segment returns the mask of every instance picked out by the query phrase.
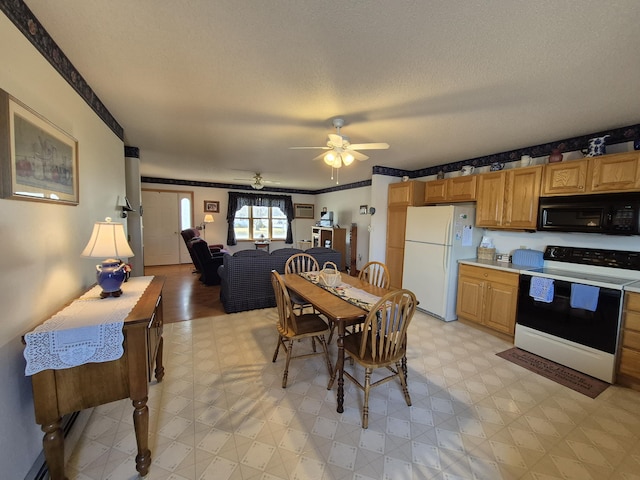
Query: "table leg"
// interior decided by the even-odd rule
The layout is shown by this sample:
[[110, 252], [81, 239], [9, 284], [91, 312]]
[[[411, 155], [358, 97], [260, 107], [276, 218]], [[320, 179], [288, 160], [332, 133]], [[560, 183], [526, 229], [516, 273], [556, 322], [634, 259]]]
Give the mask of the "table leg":
[[343, 375], [344, 367], [344, 347], [345, 325], [345, 321], [340, 321], [338, 324], [338, 337], [337, 341], [338, 351], [338, 355], [336, 367], [338, 378], [337, 401], [337, 413], [343, 413], [344, 393], [344, 379]]
[[50, 480], [67, 480], [64, 471], [64, 436], [61, 427], [61, 417], [52, 422], [42, 425], [41, 428], [45, 434], [43, 438], [43, 449], [49, 473]]
[[147, 476], [151, 462], [151, 453], [148, 447], [149, 412], [147, 404], [148, 397], [145, 396], [142, 400], [132, 400], [134, 408], [133, 417], [134, 427], [138, 451], [136, 458], [136, 469], [142, 477]]
[[163, 337], [161, 336], [159, 340], [159, 343], [156, 358], [155, 379], [156, 377], [157, 382], [161, 382], [164, 376], [163, 355]]

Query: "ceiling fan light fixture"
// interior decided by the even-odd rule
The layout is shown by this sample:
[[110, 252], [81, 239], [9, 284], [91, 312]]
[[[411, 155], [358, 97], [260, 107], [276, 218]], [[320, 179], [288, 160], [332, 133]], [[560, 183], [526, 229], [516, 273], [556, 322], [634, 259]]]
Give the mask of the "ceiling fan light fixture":
[[256, 173], [253, 178], [254, 178], [254, 183], [250, 185], [254, 188], [254, 189], [259, 190], [263, 189], [264, 186], [262, 182], [262, 178], [260, 174], [261, 173]]
[[352, 164], [354, 160], [354, 156], [349, 153], [345, 153], [347, 154], [342, 155], [342, 161], [346, 167]]
[[337, 159], [335, 154], [333, 152], [329, 152], [324, 156], [324, 160], [327, 165], [332, 166], [333, 166]]

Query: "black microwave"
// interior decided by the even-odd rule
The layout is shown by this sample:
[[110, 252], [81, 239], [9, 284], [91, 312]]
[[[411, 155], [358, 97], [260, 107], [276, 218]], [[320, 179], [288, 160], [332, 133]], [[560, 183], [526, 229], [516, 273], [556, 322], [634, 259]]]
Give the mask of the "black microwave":
[[537, 230], [542, 231], [595, 233], [618, 235], [640, 235], [640, 193], [618, 193], [614, 194], [603, 194], [581, 195], [561, 197], [540, 197]]

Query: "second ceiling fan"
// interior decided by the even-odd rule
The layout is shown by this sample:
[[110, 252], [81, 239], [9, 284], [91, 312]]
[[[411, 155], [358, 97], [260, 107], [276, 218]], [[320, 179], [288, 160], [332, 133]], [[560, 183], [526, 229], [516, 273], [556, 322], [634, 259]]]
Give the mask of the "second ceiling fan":
[[385, 143], [371, 143], [351, 144], [349, 137], [342, 135], [339, 130], [343, 127], [345, 122], [342, 118], [337, 118], [333, 120], [333, 125], [336, 129], [336, 134], [329, 134], [326, 146], [290, 147], [292, 149], [316, 149], [329, 150], [329, 152], [318, 155], [314, 160], [324, 159], [325, 163], [334, 168], [341, 168], [343, 165], [348, 166], [356, 159], [362, 161], [370, 158], [357, 150], [389, 149], [389, 144]]

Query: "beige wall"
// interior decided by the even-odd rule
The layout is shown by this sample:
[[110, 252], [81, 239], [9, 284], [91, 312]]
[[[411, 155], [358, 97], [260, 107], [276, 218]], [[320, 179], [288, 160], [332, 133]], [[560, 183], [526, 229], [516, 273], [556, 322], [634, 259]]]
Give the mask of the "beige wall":
[[0, 421], [3, 430], [0, 436], [0, 462], [3, 478], [24, 478], [42, 448], [42, 432], [35, 424], [30, 379], [24, 376], [25, 363], [22, 354], [21, 336], [95, 282], [95, 260], [81, 258], [80, 254], [90, 235], [93, 223], [108, 216], [120, 221], [116, 207], [117, 197], [125, 193], [123, 143], [94, 113], [91, 109], [4, 15], [0, 15], [0, 87], [77, 139], [79, 154], [80, 204], [76, 206], [0, 199], [0, 234], [2, 249], [2, 266], [0, 270], [0, 303], [3, 313], [0, 323]]

